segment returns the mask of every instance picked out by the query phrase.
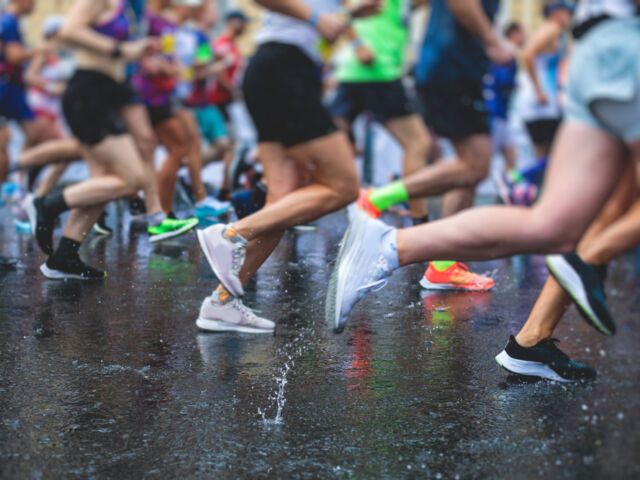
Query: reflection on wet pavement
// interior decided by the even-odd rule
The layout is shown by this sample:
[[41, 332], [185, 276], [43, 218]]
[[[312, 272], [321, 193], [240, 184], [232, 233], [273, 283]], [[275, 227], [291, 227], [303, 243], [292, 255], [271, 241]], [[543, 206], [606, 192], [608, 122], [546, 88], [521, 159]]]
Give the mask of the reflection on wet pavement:
[[[43, 258], [28, 235], [15, 233], [6, 209], [0, 209], [0, 254], [19, 259], [17, 271], [0, 272], [0, 478], [6, 478], [485, 478], [638, 478], [640, 474], [639, 394], [640, 352], [638, 261], [630, 254], [614, 264], [607, 290], [620, 333], [611, 339], [595, 334], [572, 308], [557, 334], [568, 354], [599, 369], [598, 381], [585, 385], [563, 385], [551, 382], [524, 382], [501, 371], [492, 358], [523, 322], [546, 276], [542, 258], [529, 257], [475, 264], [474, 268], [496, 274], [497, 288], [493, 293], [421, 292], [417, 282], [422, 272], [420, 265], [397, 272], [387, 288], [362, 302], [343, 335], [333, 335], [324, 323], [324, 296], [330, 265], [346, 223], [343, 213], [323, 219], [316, 232], [290, 232], [247, 290], [247, 303], [278, 323], [274, 336], [198, 333], [194, 323], [202, 298], [216, 285], [192, 235], [152, 248], [138, 229], [119, 226], [113, 238], [91, 237], [81, 252], [90, 263], [107, 267], [110, 276], [104, 284], [44, 281], [37, 269]], [[279, 401], [283, 401], [280, 422], [275, 424]]]

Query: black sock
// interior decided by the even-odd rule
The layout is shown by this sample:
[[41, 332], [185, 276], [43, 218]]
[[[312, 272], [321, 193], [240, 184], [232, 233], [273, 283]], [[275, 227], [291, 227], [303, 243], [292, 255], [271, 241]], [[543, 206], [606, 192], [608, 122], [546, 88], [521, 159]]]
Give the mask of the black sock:
[[52, 256], [52, 259], [59, 261], [63, 261], [79, 257], [78, 253], [81, 243], [66, 237], [62, 237], [58, 246], [58, 247]]
[[429, 216], [427, 213], [427, 215], [421, 218], [412, 218], [413, 224], [415, 226], [430, 222], [429, 221]]
[[64, 198], [63, 191], [52, 193], [42, 198], [42, 206], [44, 211], [47, 216], [56, 217], [65, 211], [70, 210]]

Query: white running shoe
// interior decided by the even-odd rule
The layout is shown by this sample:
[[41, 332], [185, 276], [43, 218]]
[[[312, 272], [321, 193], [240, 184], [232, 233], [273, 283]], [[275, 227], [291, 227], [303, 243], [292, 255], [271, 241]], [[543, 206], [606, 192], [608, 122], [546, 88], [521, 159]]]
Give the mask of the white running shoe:
[[247, 243], [230, 225], [216, 224], [204, 230], [197, 230], [197, 236], [201, 247], [213, 271], [218, 279], [229, 293], [235, 297], [242, 297], [244, 293], [243, 287], [239, 277], [240, 270], [244, 263]]
[[379, 221], [371, 219], [365, 212], [357, 212], [352, 218], [351, 222], [343, 238], [335, 267], [330, 280], [326, 302], [326, 320], [336, 332], [342, 331], [348, 321], [351, 311], [357, 302], [363, 299], [369, 291], [382, 289], [386, 284], [386, 280], [398, 266], [396, 242], [396, 230]]
[[205, 298], [201, 307], [199, 317], [196, 322], [197, 327], [203, 330], [215, 332], [235, 331], [245, 333], [270, 333], [274, 331], [275, 323], [269, 320], [259, 317], [249, 308], [244, 305], [240, 299], [236, 298], [232, 298], [225, 303], [219, 303], [214, 301], [214, 297], [218, 294], [214, 292], [213, 296]]

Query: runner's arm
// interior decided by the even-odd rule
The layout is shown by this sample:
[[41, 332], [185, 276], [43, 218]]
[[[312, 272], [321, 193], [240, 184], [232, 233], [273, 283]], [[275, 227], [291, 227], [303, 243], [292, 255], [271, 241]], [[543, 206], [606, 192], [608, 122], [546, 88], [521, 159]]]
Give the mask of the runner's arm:
[[551, 47], [556, 39], [561, 34], [561, 30], [559, 26], [553, 22], [546, 22], [542, 27], [538, 29], [532, 38], [523, 49], [522, 56], [522, 60], [526, 71], [531, 80], [540, 103], [547, 103], [546, 95], [543, 89], [535, 67], [535, 61], [536, 57]]
[[454, 18], [466, 29], [481, 40], [484, 45], [490, 45], [498, 42], [498, 38], [493, 29], [492, 23], [483, 10], [480, 0], [445, 0]]
[[466, 29], [481, 40], [484, 46], [485, 52], [491, 61], [501, 64], [505, 64], [512, 60], [514, 55], [513, 48], [509, 46], [494, 32], [492, 22], [485, 13], [480, 0], [446, 0], [448, 6], [455, 19]]
[[77, 0], [71, 8], [59, 33], [60, 37], [64, 42], [74, 46], [79, 46], [98, 53], [109, 55], [116, 50], [118, 41], [95, 31], [90, 27], [99, 18], [100, 14], [109, 8], [109, 3], [105, 0]]
[[26, 85], [46, 90], [47, 84], [44, 79], [40, 77], [40, 72], [44, 65], [46, 60], [46, 53], [39, 53], [34, 56], [32, 60], [29, 64], [26, 70], [24, 78]]
[[109, 9], [109, 2], [105, 0], [76, 0], [69, 12], [59, 34], [62, 41], [72, 46], [81, 47], [94, 52], [108, 56], [120, 53], [123, 59], [130, 61], [137, 60], [152, 47], [157, 50], [157, 45], [149, 39], [121, 42], [95, 31], [91, 27], [105, 10]]

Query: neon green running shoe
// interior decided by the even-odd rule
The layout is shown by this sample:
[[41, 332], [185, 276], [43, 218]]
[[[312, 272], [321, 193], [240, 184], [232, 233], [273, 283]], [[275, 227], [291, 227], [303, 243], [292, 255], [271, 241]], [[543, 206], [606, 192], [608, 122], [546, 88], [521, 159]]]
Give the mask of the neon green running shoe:
[[150, 238], [150, 242], [154, 243], [185, 234], [196, 227], [199, 222], [197, 218], [191, 218], [183, 220], [166, 218], [160, 225], [147, 227]]

